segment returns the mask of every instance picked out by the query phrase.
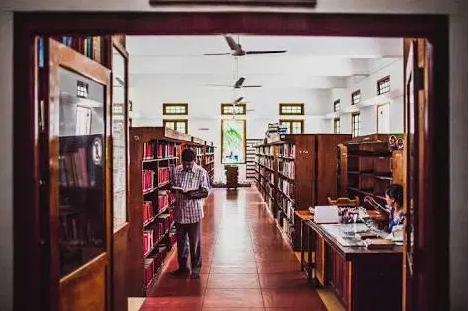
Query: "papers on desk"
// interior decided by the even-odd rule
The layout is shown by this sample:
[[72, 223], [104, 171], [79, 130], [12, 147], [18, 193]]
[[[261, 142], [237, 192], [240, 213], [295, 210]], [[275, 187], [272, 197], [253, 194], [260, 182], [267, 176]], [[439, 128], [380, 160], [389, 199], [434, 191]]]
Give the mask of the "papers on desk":
[[339, 223], [339, 219], [338, 206], [315, 206], [314, 213], [314, 221], [319, 224], [335, 223]]

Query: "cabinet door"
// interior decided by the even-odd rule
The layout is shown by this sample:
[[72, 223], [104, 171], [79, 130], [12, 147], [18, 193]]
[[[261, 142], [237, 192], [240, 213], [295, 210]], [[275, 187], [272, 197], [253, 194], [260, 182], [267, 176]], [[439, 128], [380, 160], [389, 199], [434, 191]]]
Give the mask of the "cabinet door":
[[50, 267], [50, 310], [70, 311], [81, 310], [104, 310], [109, 307], [109, 267], [111, 228], [110, 200], [111, 196], [110, 131], [109, 113], [110, 95], [110, 71], [79, 53], [49, 38], [47, 42], [48, 58], [48, 92], [45, 119], [46, 127], [44, 145], [47, 157], [48, 183], [47, 205], [49, 237], [46, 243], [49, 249]]
[[326, 272], [325, 265], [325, 242], [318, 234], [315, 240], [316, 245], [315, 246], [315, 273], [316, 277], [320, 284], [324, 286], [325, 284], [325, 270]]

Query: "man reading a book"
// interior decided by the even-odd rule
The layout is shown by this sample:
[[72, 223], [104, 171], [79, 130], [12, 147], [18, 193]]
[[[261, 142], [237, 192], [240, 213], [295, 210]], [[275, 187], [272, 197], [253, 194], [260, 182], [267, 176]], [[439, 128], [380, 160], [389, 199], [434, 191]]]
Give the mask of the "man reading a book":
[[207, 197], [210, 188], [208, 174], [205, 169], [200, 166], [195, 164], [196, 155], [194, 151], [190, 149], [186, 149], [181, 153], [182, 165], [177, 166], [174, 170], [171, 180], [172, 184], [172, 189], [176, 194], [174, 213], [176, 228], [179, 268], [171, 273], [173, 275], [183, 275], [189, 272], [187, 265], [187, 260], [190, 252], [191, 270], [191, 278], [199, 279], [199, 274], [202, 266], [201, 249], [201, 238], [200, 223], [204, 216], [203, 208], [201, 202], [201, 198]]

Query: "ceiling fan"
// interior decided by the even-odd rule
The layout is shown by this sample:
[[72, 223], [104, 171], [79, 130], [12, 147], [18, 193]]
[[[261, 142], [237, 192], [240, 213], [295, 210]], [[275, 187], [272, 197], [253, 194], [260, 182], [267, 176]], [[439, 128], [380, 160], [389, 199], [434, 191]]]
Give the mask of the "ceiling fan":
[[247, 51], [243, 50], [241, 45], [239, 42], [239, 35], [238, 38], [238, 44], [231, 36], [227, 35], [224, 35], [224, 37], [231, 50], [231, 53], [208, 53], [203, 55], [225, 55], [242, 56], [246, 55], [265, 54], [276, 54], [288, 52], [285, 50], [261, 51]]
[[227, 87], [231, 87], [235, 89], [246, 88], [258, 88], [263, 86], [261, 85], [243, 85], [245, 78], [244, 77], [240, 77], [235, 83], [234, 85], [230, 85], [214, 84], [207, 84], [205, 85], [214, 86]]

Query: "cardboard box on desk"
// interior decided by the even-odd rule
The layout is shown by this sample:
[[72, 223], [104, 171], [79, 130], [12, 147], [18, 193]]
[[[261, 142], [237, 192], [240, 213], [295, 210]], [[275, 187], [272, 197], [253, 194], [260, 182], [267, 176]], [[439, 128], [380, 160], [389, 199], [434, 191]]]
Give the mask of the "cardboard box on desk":
[[314, 213], [314, 221], [319, 224], [324, 223], [339, 223], [340, 221], [339, 217], [338, 206], [315, 206]]

